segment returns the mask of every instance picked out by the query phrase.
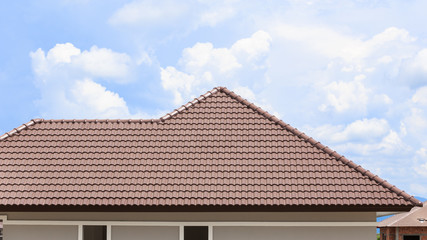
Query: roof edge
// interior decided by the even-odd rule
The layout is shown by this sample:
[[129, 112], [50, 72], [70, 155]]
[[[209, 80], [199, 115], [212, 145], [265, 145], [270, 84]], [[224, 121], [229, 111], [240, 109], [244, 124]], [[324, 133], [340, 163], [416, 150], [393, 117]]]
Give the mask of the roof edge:
[[5, 212], [40, 212], [44, 211], [55, 212], [128, 212], [209, 212], [359, 212], [364, 211], [368, 212], [387, 211], [409, 211], [411, 207], [406, 205], [385, 206], [383, 205], [350, 205], [346, 206], [328, 205], [324, 205], [320, 206], [316, 205], [142, 205], [103, 205], [94, 204], [90, 205], [0, 205], [0, 211]]
[[31, 126], [44, 121], [44, 119], [39, 118], [37, 119], [33, 119], [26, 123], [18, 127], [11, 130], [12, 131], [7, 132], [4, 134], [0, 136], [0, 141], [2, 141], [9, 137], [14, 135], [26, 129]]
[[284, 122], [278, 118], [245, 99], [233, 92], [224, 87], [217, 88], [218, 89], [223, 92], [262, 115], [268, 119], [279, 125], [285, 129], [293, 133], [297, 136], [308, 142], [312, 145], [317, 148], [340, 161], [351, 168], [352, 168], [359, 172], [363, 175], [376, 182], [385, 188], [393, 192], [402, 197], [407, 201], [411, 202], [415, 206], [423, 207], [423, 203], [418, 200], [414, 197], [396, 187], [396, 186], [389, 183], [385, 180], [376, 175], [351, 161], [344, 156], [340, 154], [310, 137], [304, 133]]

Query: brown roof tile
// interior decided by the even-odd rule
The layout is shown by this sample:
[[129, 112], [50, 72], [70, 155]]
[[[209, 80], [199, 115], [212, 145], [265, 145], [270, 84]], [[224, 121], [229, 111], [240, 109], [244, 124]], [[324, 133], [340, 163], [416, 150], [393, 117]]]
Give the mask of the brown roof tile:
[[336, 206], [342, 209], [352, 206], [367, 206], [373, 209], [407, 209], [422, 203], [378, 177], [232, 92], [220, 86], [159, 119], [138, 120], [51, 120], [35, 119], [7, 133], [0, 137], [0, 207], [34, 205], [61, 206], [92, 206], [96, 205], [115, 206], [276, 206], [282, 207]]

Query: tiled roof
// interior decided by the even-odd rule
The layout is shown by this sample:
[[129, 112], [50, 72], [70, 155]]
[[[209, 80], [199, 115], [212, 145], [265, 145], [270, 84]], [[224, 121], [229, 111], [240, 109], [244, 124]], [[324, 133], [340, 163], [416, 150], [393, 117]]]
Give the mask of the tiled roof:
[[386, 219], [378, 223], [378, 227], [427, 227], [427, 202], [424, 202], [423, 207], [419, 207], [419, 206], [412, 208], [410, 212], [408, 212], [397, 214]]
[[141, 120], [50, 120], [36, 119], [2, 136], [0, 142], [0, 207], [41, 206], [121, 206], [153, 207], [206, 206], [238, 207], [275, 206], [285, 210], [327, 207], [364, 209], [379, 210], [408, 209], [421, 203], [414, 198], [263, 110], [225, 88], [218, 87], [159, 119]]

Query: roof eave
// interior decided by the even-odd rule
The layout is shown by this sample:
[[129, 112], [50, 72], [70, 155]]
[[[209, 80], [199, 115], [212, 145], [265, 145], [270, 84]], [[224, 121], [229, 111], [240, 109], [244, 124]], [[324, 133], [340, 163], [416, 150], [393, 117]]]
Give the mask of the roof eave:
[[212, 205], [162, 206], [142, 206], [136, 205], [122, 206], [100, 205], [2, 205], [0, 208], [0, 212], [81, 212], [368, 212], [391, 211], [408, 211], [413, 207], [406, 205], [393, 205], [389, 206], [383, 205], [378, 206], [366, 205], [367, 206], [361, 205], [337, 206], [333, 205], [321, 206], [312, 205], [304, 206], [295, 206], [291, 205], [287, 206], [230, 206]]

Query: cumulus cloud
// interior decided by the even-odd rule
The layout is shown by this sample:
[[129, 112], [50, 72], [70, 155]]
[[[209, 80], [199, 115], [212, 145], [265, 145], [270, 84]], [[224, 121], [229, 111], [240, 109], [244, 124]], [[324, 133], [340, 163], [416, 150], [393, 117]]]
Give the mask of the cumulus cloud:
[[369, 95], [371, 94], [371, 90], [365, 87], [360, 78], [353, 81], [347, 82], [333, 82], [329, 84], [325, 87], [327, 93], [327, 97], [328, 103], [321, 105], [320, 108], [322, 110], [327, 110], [328, 106], [333, 107], [336, 111], [341, 112], [348, 110], [357, 110], [362, 112], [366, 110], [366, 106], [369, 101]]
[[340, 152], [344, 152], [353, 156], [372, 156], [376, 154], [392, 156], [405, 154], [409, 150], [407, 145], [403, 142], [399, 136], [395, 131], [391, 130], [387, 135], [378, 142], [369, 144], [370, 143], [365, 143], [349, 142], [341, 144], [334, 146], [334, 150], [335, 149]]
[[120, 82], [125, 82], [130, 80], [131, 59], [128, 55], [121, 53], [116, 53], [109, 49], [94, 46], [88, 51], [86, 50], [82, 52], [71, 43], [67, 43], [63, 44], [57, 44], [56, 46], [49, 50], [47, 54], [40, 48], [35, 51], [30, 53], [32, 60], [33, 71], [42, 79], [48, 80], [48, 75], [52, 74], [52, 70], [59, 72], [60, 69], [70, 74], [71, 73], [75, 75], [83, 75], [93, 77], [107, 78], [113, 81]]
[[78, 56], [80, 57], [75, 57], [74, 62], [76, 68], [79, 68], [92, 75], [98, 77], [115, 78], [122, 81], [126, 81], [129, 76], [131, 61], [130, 57], [126, 54], [113, 52], [111, 49], [101, 48], [96, 47], [98, 46], [94, 46], [88, 51], [84, 51]]
[[375, 118], [369, 119], [364, 118], [364, 119], [355, 121], [345, 126], [343, 125], [334, 126], [332, 125], [325, 125], [317, 128], [314, 132], [317, 136], [324, 138], [328, 138], [332, 142], [365, 141], [371, 141], [376, 140], [385, 136], [390, 131], [390, 127], [386, 119], [379, 119]]
[[81, 106], [84, 106], [93, 111], [98, 116], [104, 118], [108, 118], [112, 116], [120, 116], [125, 117], [130, 116], [126, 103], [118, 94], [108, 90], [103, 86], [87, 78], [82, 80], [77, 80], [74, 85], [70, 90], [71, 95], [70, 100], [75, 104], [77, 109]]
[[354, 80], [346, 82], [344, 81], [334, 81], [330, 83], [324, 87], [327, 97], [327, 102], [320, 105], [318, 110], [324, 111], [333, 110], [339, 113], [342, 113], [348, 111], [363, 113], [366, 113], [368, 106], [373, 105], [386, 105], [392, 103], [392, 100], [388, 95], [384, 94], [377, 94], [371, 89], [367, 87], [364, 82], [366, 78], [365, 74], [361, 74], [354, 77]]
[[[172, 92], [174, 96], [174, 104], [182, 104], [184, 99], [188, 99], [212, 87], [226, 83], [237, 89], [242, 89], [243, 85], [239, 83], [239, 79], [236, 75], [237, 71], [253, 74], [262, 70], [262, 66], [265, 65], [265, 58], [268, 54], [270, 47], [271, 38], [267, 32], [259, 31], [254, 33], [251, 37], [238, 40], [229, 48], [215, 48], [212, 43], [197, 43], [192, 47], [184, 49], [181, 57], [178, 62], [179, 70], [175, 67], [169, 66], [165, 68], [161, 68], [161, 82], [164, 89]], [[245, 79], [246, 83], [250, 79]]]
[[207, 70], [217, 72], [221, 74], [227, 73], [240, 67], [241, 67], [232, 51], [226, 48], [214, 48], [212, 43], [196, 43], [193, 47], [184, 49], [181, 59], [179, 60], [179, 64], [187, 71], [193, 73], [198, 73], [203, 72]]
[[161, 69], [161, 73], [162, 85], [165, 90], [171, 90], [174, 94], [174, 104], [177, 105], [181, 104], [184, 101], [182, 97], [182, 93], [188, 94], [191, 93], [192, 87], [196, 83], [196, 78], [192, 75], [187, 74], [179, 71], [173, 67], [169, 66], [164, 69]]
[[265, 56], [265, 54], [269, 52], [272, 39], [268, 33], [264, 31], [256, 31], [250, 38], [246, 38], [238, 40], [237, 42], [233, 44], [231, 48], [231, 52], [235, 55], [248, 61], [252, 61], [256, 60]]
[[334, 149], [340, 152], [345, 152], [357, 156], [369, 156], [380, 153], [390, 155], [392, 154], [406, 152], [407, 145], [402, 140], [398, 133], [391, 128], [387, 120], [374, 118], [370, 119], [357, 120], [347, 125], [332, 125], [328, 124], [309, 130], [317, 139], [324, 140], [332, 144]]
[[126, 102], [118, 94], [108, 90], [97, 81], [111, 81], [119, 83], [123, 83], [129, 78], [131, 66], [131, 58], [126, 54], [114, 52], [110, 49], [100, 48], [94, 46], [89, 50], [82, 51], [69, 42], [64, 44], [58, 44], [46, 53], [42, 49], [38, 49], [34, 52], [30, 53], [34, 73], [36, 80], [36, 84], [41, 91], [41, 98], [36, 102], [44, 117], [55, 118], [122, 118], [135, 117], [129, 113]]
[[[406, 83], [399, 77], [403, 70], [401, 65], [417, 53], [417, 39], [404, 28], [387, 27], [382, 31], [369, 35], [361, 35], [344, 28], [337, 28], [320, 23], [313, 23], [295, 24], [280, 18], [274, 20], [267, 29], [273, 40], [268, 61], [267, 77], [271, 82], [271, 87], [265, 95], [271, 95], [276, 92], [275, 101], [280, 97], [286, 102], [291, 102], [296, 99], [307, 108], [306, 111], [290, 108], [281, 110], [290, 115], [300, 115], [309, 112], [311, 116], [323, 116], [320, 121], [347, 122], [365, 118], [389, 118], [383, 114], [391, 113], [396, 106], [406, 101], [403, 97], [407, 95], [406, 90]], [[304, 124], [315, 124], [310, 122], [311, 118], [294, 117], [293, 121], [298, 122], [305, 121]], [[287, 94], [282, 94], [276, 89], [280, 88]]]

